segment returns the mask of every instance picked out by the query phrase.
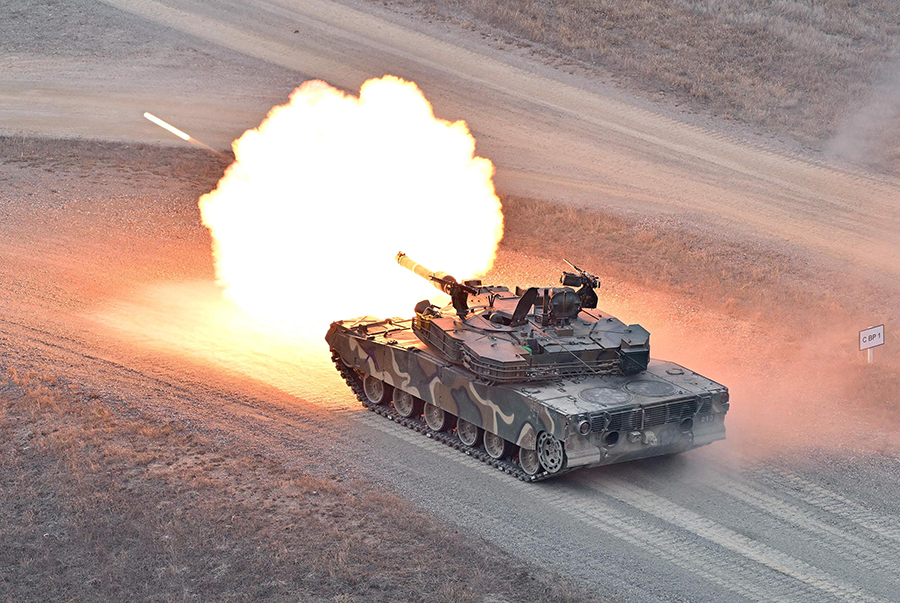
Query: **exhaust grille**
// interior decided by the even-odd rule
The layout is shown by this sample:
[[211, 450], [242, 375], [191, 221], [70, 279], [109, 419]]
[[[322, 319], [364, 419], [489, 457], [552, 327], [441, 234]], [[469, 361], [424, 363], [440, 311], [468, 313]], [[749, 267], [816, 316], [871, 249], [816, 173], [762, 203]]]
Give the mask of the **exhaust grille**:
[[644, 428], [670, 423], [679, 422], [683, 419], [693, 417], [698, 411], [700, 405], [698, 398], [675, 401], [644, 408]]
[[[657, 404], [606, 413], [602, 412], [590, 414], [591, 432], [607, 431], [629, 431], [640, 430], [670, 423], [676, 423], [688, 418], [692, 418], [699, 412], [709, 412], [711, 408], [711, 395], [678, 400]], [[610, 419], [607, 426], [607, 415]]]
[[611, 421], [608, 429], [611, 431], [627, 431], [636, 430], [641, 428], [642, 414], [642, 409], [638, 408], [632, 410], [622, 411], [611, 413]]

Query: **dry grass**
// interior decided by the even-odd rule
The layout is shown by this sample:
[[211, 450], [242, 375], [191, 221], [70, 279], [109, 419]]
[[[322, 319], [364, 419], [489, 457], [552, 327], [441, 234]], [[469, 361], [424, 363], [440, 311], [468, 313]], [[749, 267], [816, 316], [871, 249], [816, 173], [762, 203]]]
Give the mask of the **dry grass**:
[[15, 601], [428, 601], [479, 602], [491, 597], [499, 601], [586, 601], [590, 598], [530, 567], [515, 564], [484, 543], [472, 543], [397, 498], [361, 484], [321, 479], [285, 470], [278, 462], [231, 447], [217, 446], [177, 424], [148, 417], [124, 417], [111, 410], [99, 396], [60, 383], [52, 376], [23, 375], [13, 368], [0, 367], [0, 580], [4, 600]]
[[[780, 323], [789, 320], [802, 320], [805, 328], [812, 328], [841, 309], [843, 302], [826, 292], [832, 276], [817, 267], [806, 267], [775, 246], [705, 236], [697, 232], [687, 232], [675, 223], [655, 221], [633, 221], [616, 215], [579, 207], [506, 196], [503, 200], [506, 232], [503, 243], [506, 248], [532, 255], [557, 258], [566, 257], [574, 262], [602, 268], [604, 274], [623, 282], [689, 299], [713, 311], [726, 312], [746, 320]], [[806, 312], [804, 300], [809, 299], [811, 290], [819, 290], [825, 295], [815, 295], [817, 313]]]
[[[895, 98], [900, 45], [900, 4], [891, 0], [863, 0], [855, 3], [836, 0], [658, 0], [563, 0], [552, 2], [536, 0], [407, 0], [411, 4], [468, 28], [489, 26], [516, 41], [535, 43], [558, 55], [599, 67], [647, 91], [664, 93], [668, 99], [689, 101], [725, 118], [736, 118], [821, 144], [838, 134], [848, 114], [867, 107], [880, 92], [872, 86], [888, 84]], [[894, 99], [895, 120], [898, 106]]]
[[[204, 190], [212, 190], [229, 163], [215, 157], [203, 149], [179, 147], [161, 147], [157, 145], [139, 143], [99, 144], [90, 140], [68, 139], [61, 145], [59, 139], [39, 137], [11, 136], [0, 136], [0, 162], [40, 169], [49, 173], [60, 171], [79, 178], [95, 178], [97, 172], [106, 169], [113, 169], [125, 177], [136, 174], [160, 178], [180, 186], [191, 185]], [[131, 160], [127, 165], [121, 162], [122, 152], [126, 152]]]

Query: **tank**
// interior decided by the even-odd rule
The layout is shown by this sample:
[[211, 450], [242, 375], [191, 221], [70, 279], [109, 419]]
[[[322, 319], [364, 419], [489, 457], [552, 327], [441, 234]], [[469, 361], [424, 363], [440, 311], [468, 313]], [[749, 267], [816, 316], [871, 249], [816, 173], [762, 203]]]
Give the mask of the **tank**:
[[480, 280], [459, 281], [444, 273], [431, 271], [400, 252], [396, 261], [450, 296], [451, 303], [441, 308], [424, 299], [415, 306], [413, 318], [381, 319], [369, 316], [333, 322], [325, 336], [336, 367], [365, 407], [527, 481], [536, 481], [577, 469], [682, 452], [725, 438], [724, 418], [730, 406], [727, 387], [675, 363], [650, 358], [649, 333], [638, 324], [629, 325], [597, 309], [599, 278], [567, 262], [571, 270], [562, 272], [560, 287], [528, 288], [483, 285]]

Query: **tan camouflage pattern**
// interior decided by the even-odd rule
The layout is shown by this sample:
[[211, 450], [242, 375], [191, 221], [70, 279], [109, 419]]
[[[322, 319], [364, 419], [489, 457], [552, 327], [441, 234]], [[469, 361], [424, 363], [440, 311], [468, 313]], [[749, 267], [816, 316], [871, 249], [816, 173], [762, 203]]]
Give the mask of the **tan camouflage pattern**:
[[434, 356], [414, 347], [409, 349], [351, 336], [338, 339], [336, 348], [345, 363], [361, 372], [378, 378], [398, 389], [405, 391], [454, 415], [492, 432], [522, 447], [534, 449], [537, 432], [548, 431], [563, 440], [565, 436], [565, 417], [524, 397], [513, 389], [474, 382], [472, 374], [459, 367], [441, 361]]
[[[632, 376], [581, 376], [548, 381], [511, 384], [491, 384], [478, 380], [474, 374], [437, 356], [412, 333], [410, 320], [385, 321], [367, 317], [333, 323], [325, 339], [346, 365], [417, 397], [526, 449], [534, 449], [538, 433], [546, 432], [564, 443], [568, 466], [597, 465], [677, 452], [725, 438], [724, 416], [728, 408], [725, 387], [673, 363], [652, 361], [648, 370]], [[606, 432], [592, 432], [585, 436], [578, 433], [577, 426], [588, 414], [664, 404], [669, 400], [697, 399], [701, 395], [711, 400], [708, 411], [693, 417], [693, 429], [686, 433], [673, 423], [624, 432], [613, 446], [606, 445]], [[661, 397], [655, 390], [668, 392]]]

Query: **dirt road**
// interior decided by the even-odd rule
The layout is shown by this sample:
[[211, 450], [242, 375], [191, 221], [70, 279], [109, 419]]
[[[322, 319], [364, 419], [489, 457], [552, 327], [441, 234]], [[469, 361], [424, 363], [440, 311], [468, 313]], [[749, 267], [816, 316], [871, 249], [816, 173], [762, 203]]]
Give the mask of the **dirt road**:
[[[105, 159], [95, 148], [51, 142], [37, 159], [25, 152], [33, 135], [167, 143], [164, 133], [139, 118], [145, 109], [159, 114], [212, 145], [225, 146], [305, 78], [318, 77], [353, 91], [365, 78], [391, 73], [419, 82], [441, 117], [467, 119], [479, 141], [479, 153], [496, 162], [498, 189], [551, 201], [590, 204], [646, 219], [664, 217], [737, 240], [775, 240], [800, 261], [808, 256], [893, 287], [900, 287], [898, 182], [784, 156], [642, 108], [615, 91], [449, 29], [367, 5], [308, 2], [145, 2], [113, 0], [24, 14], [3, 65], [0, 123], [3, 133], [21, 135], [21, 144], [9, 142], [3, 167], [0, 230], [3, 317], [0, 329], [7, 361], [60, 372], [117, 400], [187, 420], [219, 438], [257, 445], [262, 453], [371, 479], [394, 490], [473, 535], [595, 589], [600, 600], [647, 601], [892, 601], [900, 589], [894, 569], [900, 562], [897, 452], [867, 423], [847, 416], [847, 429], [810, 448], [719, 445], [688, 455], [580, 473], [530, 487], [360, 409], [334, 374], [281, 338], [262, 338], [217, 298], [206, 237], [190, 193], [214, 185], [215, 174], [162, 149], [112, 150]], [[794, 411], [789, 401], [760, 411], [803, 444], [819, 418], [809, 405]], [[663, 348], [677, 360], [679, 338], [697, 337], [693, 323], [676, 328]], [[737, 442], [769, 441], [750, 418]], [[755, 379], [746, 366], [735, 366], [729, 375]]]

